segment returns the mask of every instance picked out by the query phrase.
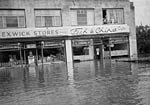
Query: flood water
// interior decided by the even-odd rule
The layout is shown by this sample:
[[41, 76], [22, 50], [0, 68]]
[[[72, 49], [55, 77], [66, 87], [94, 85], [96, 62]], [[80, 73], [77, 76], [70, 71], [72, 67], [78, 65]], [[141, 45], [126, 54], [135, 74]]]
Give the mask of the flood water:
[[109, 61], [111, 60], [105, 60], [105, 62], [95, 61], [90, 61], [74, 63], [74, 68], [71, 63], [67, 65], [64, 63], [44, 64], [44, 66], [40, 65], [37, 67], [31, 66], [27, 68], [22, 69], [21, 67], [3, 68], [0, 69], [0, 105], [150, 105], [150, 64], [142, 63], [137, 63], [119, 62], [115, 62], [115, 60]]

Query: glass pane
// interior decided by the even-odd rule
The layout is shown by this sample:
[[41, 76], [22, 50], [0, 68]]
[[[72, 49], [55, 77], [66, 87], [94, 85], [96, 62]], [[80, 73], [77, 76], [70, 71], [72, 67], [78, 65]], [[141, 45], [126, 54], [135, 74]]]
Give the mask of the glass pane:
[[53, 26], [52, 21], [52, 16], [45, 16], [45, 25], [46, 27], [51, 26]]
[[25, 27], [25, 17], [23, 16], [19, 16], [19, 20], [18, 18], [19, 23], [19, 27]]
[[73, 47], [73, 54], [76, 55], [89, 55], [89, 50], [88, 46], [79, 46], [77, 47]]
[[35, 24], [37, 28], [38, 27], [42, 26], [41, 23], [41, 16], [36, 16]]
[[78, 25], [87, 25], [87, 11], [85, 10], [77, 10], [77, 21]]
[[123, 24], [124, 22], [124, 16], [123, 9], [118, 9], [117, 12], [118, 22], [119, 24]]
[[18, 27], [18, 23], [17, 16], [6, 16], [6, 27]]
[[53, 22], [53, 26], [61, 26], [61, 20], [60, 16], [55, 16], [52, 18]]
[[3, 23], [2, 16], [0, 16], [0, 28], [3, 28]]

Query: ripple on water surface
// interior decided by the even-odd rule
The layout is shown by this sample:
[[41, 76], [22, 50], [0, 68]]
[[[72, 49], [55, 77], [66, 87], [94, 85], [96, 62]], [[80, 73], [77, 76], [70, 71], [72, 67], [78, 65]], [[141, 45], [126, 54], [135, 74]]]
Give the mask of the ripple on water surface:
[[141, 64], [122, 62], [118, 62], [106, 60], [105, 62], [94, 61], [90, 61], [75, 63], [73, 68], [68, 66], [64, 63], [60, 64], [45, 64], [43, 68], [41, 65], [38, 67], [31, 66], [23, 69], [19, 67], [13, 68], [4, 68], [0, 70], [0, 105], [140, 105], [138, 104], [145, 105], [150, 105], [150, 64]]

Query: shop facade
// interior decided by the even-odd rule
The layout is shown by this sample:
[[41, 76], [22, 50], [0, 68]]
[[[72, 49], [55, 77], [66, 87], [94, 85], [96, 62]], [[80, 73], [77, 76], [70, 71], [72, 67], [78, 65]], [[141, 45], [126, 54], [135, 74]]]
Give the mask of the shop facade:
[[[5, 0], [1, 0], [0, 5], [0, 56], [1, 62], [9, 61], [12, 56], [16, 56], [15, 60], [16, 59], [21, 59], [25, 60], [29, 54], [31, 52], [39, 58], [42, 56], [46, 57], [50, 55], [58, 56], [62, 59], [68, 62], [72, 62], [74, 60], [91, 60], [99, 58], [106, 58], [112, 56], [128, 56], [132, 59], [137, 59], [137, 53], [135, 29], [134, 6], [127, 0], [122, 1], [114, 0], [82, 0], [78, 1], [74, 0], [53, 0], [49, 1], [45, 0], [33, 0], [29, 1], [25, 0], [7, 0], [7, 3]], [[5, 55], [6, 57], [2, 56]]]

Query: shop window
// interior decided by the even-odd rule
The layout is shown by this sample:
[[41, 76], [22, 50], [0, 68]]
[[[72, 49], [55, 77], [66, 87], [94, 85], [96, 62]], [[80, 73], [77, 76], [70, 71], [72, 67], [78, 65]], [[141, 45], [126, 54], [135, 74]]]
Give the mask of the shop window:
[[35, 10], [35, 23], [36, 27], [48, 27], [61, 26], [61, 19], [60, 10]]
[[123, 9], [103, 9], [103, 24], [124, 24], [124, 13]]
[[71, 21], [71, 25], [82, 25], [80, 26], [85, 25], [94, 25], [94, 9], [88, 9], [84, 8], [86, 9], [82, 9], [78, 8], [80, 9], [71, 9], [70, 14], [71, 18], [70, 16]]
[[82, 55], [89, 55], [89, 50], [88, 46], [75, 46], [77, 47], [73, 47], [73, 54], [75, 55], [79, 55], [77, 56]]
[[127, 43], [121, 43], [119, 44], [115, 44], [114, 47], [110, 48], [113, 50], [127, 50]]
[[21, 28], [25, 27], [25, 21], [24, 10], [0, 10], [0, 28]]
[[[111, 45], [111, 51], [120, 50], [127, 50], [127, 43], [122, 43], [118, 44], [114, 44], [113, 47]], [[105, 51], [109, 51], [109, 46], [107, 45], [105, 45]]]

